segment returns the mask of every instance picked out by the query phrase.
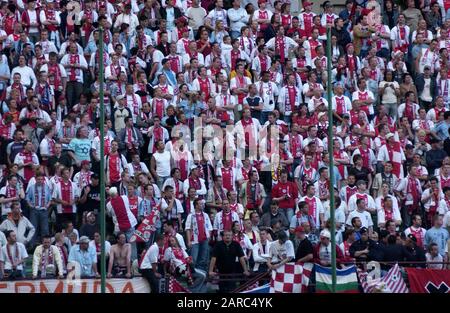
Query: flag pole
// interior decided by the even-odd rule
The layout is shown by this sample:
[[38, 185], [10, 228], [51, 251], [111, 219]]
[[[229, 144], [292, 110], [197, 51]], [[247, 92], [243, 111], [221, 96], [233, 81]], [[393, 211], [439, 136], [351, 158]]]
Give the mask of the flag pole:
[[334, 175], [334, 168], [333, 147], [334, 143], [333, 136], [333, 120], [332, 97], [332, 78], [331, 80], [332, 72], [332, 66], [331, 64], [332, 60], [331, 37], [331, 27], [327, 27], [327, 89], [328, 111], [328, 119], [329, 123], [328, 128], [328, 145], [329, 161], [330, 197], [330, 201], [331, 243], [331, 257], [332, 279], [332, 292], [335, 293], [336, 291], [336, 252], [335, 223], [335, 204], [334, 183], [335, 178]]
[[106, 265], [105, 242], [106, 238], [105, 217], [105, 182], [104, 159], [104, 139], [105, 135], [104, 130], [105, 119], [104, 104], [104, 56], [103, 58], [104, 50], [104, 37], [103, 33], [104, 31], [101, 25], [99, 29], [99, 34], [100, 38], [99, 41], [99, 80], [100, 84], [99, 88], [100, 116], [100, 122], [99, 126], [100, 132], [100, 202], [100, 222], [101, 244], [101, 293], [106, 293]]

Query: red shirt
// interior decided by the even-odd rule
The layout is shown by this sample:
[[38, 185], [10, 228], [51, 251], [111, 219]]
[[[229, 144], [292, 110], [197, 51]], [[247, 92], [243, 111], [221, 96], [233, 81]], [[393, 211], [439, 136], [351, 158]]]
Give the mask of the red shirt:
[[295, 206], [295, 199], [298, 198], [298, 189], [296, 185], [292, 182], [287, 181], [286, 183], [282, 183], [280, 182], [278, 183], [273, 187], [271, 192], [272, 198], [278, 198], [283, 196], [287, 194], [291, 197], [288, 199], [281, 200], [279, 203], [279, 208], [294, 208]]

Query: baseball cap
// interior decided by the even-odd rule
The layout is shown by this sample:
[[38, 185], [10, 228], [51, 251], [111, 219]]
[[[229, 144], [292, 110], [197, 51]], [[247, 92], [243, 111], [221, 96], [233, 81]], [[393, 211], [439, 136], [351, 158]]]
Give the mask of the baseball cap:
[[297, 233], [304, 233], [305, 231], [303, 227], [301, 226], [297, 226], [299, 227], [296, 227], [294, 232]]
[[87, 160], [83, 160], [81, 163], [81, 165], [87, 165], [85, 164], [89, 165], [90, 163], [91, 162]]
[[112, 196], [114, 196], [118, 194], [118, 190], [117, 187], [111, 187], [109, 190], [109, 194]]
[[395, 136], [394, 135], [393, 133], [389, 133], [386, 135], [386, 139], [388, 139]]
[[304, 2], [303, 3], [303, 7], [311, 6], [314, 4], [312, 2], [306, 1]]
[[331, 237], [331, 235], [329, 231], [325, 229], [320, 232], [320, 237], [324, 237], [330, 239]]
[[432, 68], [428, 65], [425, 65], [424, 68], [424, 70], [428, 70], [426, 69], [430, 70]]
[[83, 236], [79, 239], [79, 243], [89, 243], [90, 241], [88, 237], [87, 236]]
[[116, 98], [116, 100], [120, 100], [124, 99], [124, 96], [122, 95], [118, 95]]
[[364, 180], [358, 180], [356, 184], [358, 186], [362, 184], [366, 184], [366, 181]]
[[366, 227], [362, 227], [359, 232], [361, 233], [359, 234], [363, 234], [368, 232], [368, 229]]
[[99, 179], [99, 175], [95, 173], [91, 175], [91, 179]]

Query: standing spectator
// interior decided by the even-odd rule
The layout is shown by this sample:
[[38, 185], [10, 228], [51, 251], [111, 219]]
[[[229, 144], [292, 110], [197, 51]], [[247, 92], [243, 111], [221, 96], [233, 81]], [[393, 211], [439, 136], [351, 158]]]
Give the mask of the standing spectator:
[[194, 211], [187, 216], [185, 229], [186, 231], [187, 246], [190, 250], [190, 255], [192, 256], [194, 267], [205, 271], [208, 269], [209, 247], [208, 243], [213, 229], [209, 216], [202, 209], [202, 200], [195, 199], [193, 202]]
[[425, 237], [425, 248], [429, 248], [433, 242], [438, 245], [439, 254], [445, 258], [445, 249], [449, 235], [448, 231], [443, 227], [443, 219], [442, 215], [435, 215], [433, 219], [433, 227], [427, 230]]
[[[137, 221], [135, 217], [131, 211], [128, 199], [126, 196], [121, 196], [119, 195], [116, 187], [111, 187], [109, 191], [110, 199], [106, 206], [106, 209], [109, 215], [112, 216], [115, 227], [114, 228], [114, 233], [124, 232], [127, 238], [127, 241], [129, 241], [134, 232]], [[132, 246], [132, 260], [136, 259], [137, 255], [135, 242]]]
[[27, 203], [30, 207], [30, 220], [33, 225], [36, 229], [35, 236], [32, 241], [32, 246], [36, 240], [42, 240], [44, 237], [49, 235], [49, 225], [48, 212], [51, 205], [52, 194], [50, 188], [45, 182], [44, 174], [40, 173], [36, 175], [36, 183], [28, 185], [26, 197]]
[[[212, 278], [217, 275], [230, 274], [236, 274], [238, 270], [235, 263], [236, 257], [239, 261], [240, 266], [241, 264], [244, 276], [249, 276], [250, 274], [248, 270], [245, 255], [240, 244], [232, 240], [232, 230], [224, 230], [222, 234], [223, 239], [216, 244], [212, 252], [212, 256], [209, 268], [209, 274]], [[235, 287], [235, 282], [232, 280], [226, 280], [224, 275], [223, 278], [219, 283], [219, 292], [224, 293], [232, 291]], [[217, 273], [215, 270], [217, 267]]]

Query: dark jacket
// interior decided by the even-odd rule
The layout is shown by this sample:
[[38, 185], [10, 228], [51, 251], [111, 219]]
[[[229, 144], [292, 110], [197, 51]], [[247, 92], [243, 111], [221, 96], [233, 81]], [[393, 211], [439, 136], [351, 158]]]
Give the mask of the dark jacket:
[[332, 29], [332, 37], [334, 34], [337, 38], [337, 44], [345, 50], [347, 44], [351, 42], [352, 41], [350, 35], [346, 29], [344, 28], [340, 30], [337, 30], [334, 26]]
[[[126, 128], [124, 128], [119, 131], [117, 138], [119, 142], [119, 150], [121, 150], [122, 151], [127, 149], [126, 142]], [[135, 127], [133, 127], [132, 135], [134, 139], [134, 140], [138, 142], [139, 147], [142, 147], [144, 143], [144, 140], [140, 130]]]
[[282, 214], [279, 210], [278, 213], [276, 215], [272, 215], [272, 213], [270, 212], [268, 212], [262, 215], [259, 226], [270, 227], [271, 227], [274, 220], [279, 220], [281, 223], [283, 229], [287, 229], [289, 226], [289, 222], [284, 214]]
[[432, 149], [426, 152], [426, 159], [427, 169], [429, 173], [433, 173], [435, 169], [439, 168], [442, 164], [443, 159], [447, 156], [447, 154], [444, 150], [440, 149]]
[[169, 45], [167, 42], [165, 46], [161, 43], [160, 44], [156, 46], [156, 49], [162, 52], [164, 56], [166, 56], [170, 54]]
[[[388, 25], [390, 29], [397, 25], [399, 12], [398, 9], [393, 9], [390, 14], [386, 11], [383, 12], [382, 18], [383, 20], [382, 24], [387, 25]], [[393, 18], [390, 18], [391, 17]]]
[[[418, 94], [420, 95], [424, 89], [425, 83], [423, 74], [419, 74], [416, 78], [415, 83], [417, 90]], [[438, 88], [435, 77], [431, 76], [430, 89], [431, 95], [434, 102], [435, 98], [438, 94]]]
[[264, 32], [264, 38], [266, 43], [272, 38], [276, 36], [276, 31], [273, 26], [274, 25], [270, 24], [269, 25], [265, 31]]
[[310, 254], [313, 254], [314, 252], [313, 246], [311, 242], [310, 242], [308, 238], [303, 239], [305, 240], [300, 241], [297, 247], [295, 256], [295, 260], [296, 262], [300, 259], [301, 259]]
[[444, 151], [448, 154], [446, 155], [450, 156], [450, 138], [448, 138], [444, 140]]
[[[400, 262], [405, 260], [407, 253], [404, 246], [403, 245], [395, 244], [389, 244], [384, 246], [384, 255], [382, 260], [385, 262]], [[385, 270], [389, 270], [393, 265], [394, 264], [387, 264], [381, 263], [381, 269]]]
[[[370, 239], [364, 242], [360, 239], [360, 240], [355, 241], [350, 247], [349, 251], [351, 256], [355, 258], [357, 262], [358, 261], [364, 261], [368, 262], [373, 260], [378, 261], [382, 260], [382, 247], [379, 243], [374, 241]], [[369, 249], [369, 253], [367, 255], [363, 256], [355, 257], [355, 253], [359, 251], [365, 250], [367, 248]]]
[[[174, 15], [175, 20], [182, 16], [183, 15], [180, 9], [176, 7], [174, 7]], [[167, 19], [167, 13], [166, 8], [161, 7], [160, 10], [160, 14], [162, 19]]]
[[406, 254], [405, 261], [418, 262], [422, 262], [420, 263], [412, 263], [405, 266], [410, 267], [418, 267], [425, 268], [425, 263], [426, 259], [425, 252], [422, 248], [415, 245], [413, 248], [407, 247], [404, 249], [406, 250]]

